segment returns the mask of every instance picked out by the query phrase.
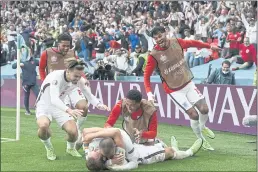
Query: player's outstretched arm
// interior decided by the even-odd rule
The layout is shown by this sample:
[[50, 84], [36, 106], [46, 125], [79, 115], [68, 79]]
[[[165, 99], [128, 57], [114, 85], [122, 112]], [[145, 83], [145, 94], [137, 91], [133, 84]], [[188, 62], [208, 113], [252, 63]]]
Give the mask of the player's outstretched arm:
[[110, 111], [110, 109], [105, 105], [101, 103], [100, 102], [92, 93], [90, 87], [87, 86], [87, 82], [84, 78], [81, 78], [80, 82], [79, 80], [79, 87], [88, 101], [94, 106], [98, 108], [100, 110], [105, 110]]
[[138, 162], [131, 161], [123, 165], [119, 165], [111, 166], [113, 165], [109, 166], [106, 166], [109, 170], [114, 171], [126, 171], [138, 168]]
[[93, 133], [92, 133], [85, 135], [84, 139], [85, 143], [89, 143], [90, 142], [95, 138], [110, 137], [114, 139], [115, 143], [118, 147], [124, 148], [124, 145], [122, 137], [120, 130], [121, 129], [115, 128], [106, 128], [103, 130], [101, 130], [97, 132]]

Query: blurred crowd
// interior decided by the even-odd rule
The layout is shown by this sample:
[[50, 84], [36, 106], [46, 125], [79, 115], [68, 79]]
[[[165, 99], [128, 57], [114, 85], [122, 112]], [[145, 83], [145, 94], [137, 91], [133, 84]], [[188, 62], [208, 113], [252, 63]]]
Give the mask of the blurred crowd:
[[10, 63], [16, 58], [17, 45], [16, 38], [17, 33], [22, 35], [26, 44], [31, 50], [31, 55], [35, 58], [40, 58], [41, 52], [49, 47], [56, 46], [56, 39], [60, 33], [68, 33], [71, 37], [71, 49], [75, 50], [78, 57], [82, 58], [87, 62], [88, 66], [87, 71], [89, 78], [114, 80], [116, 76], [126, 76], [130, 75], [137, 76], [143, 76], [148, 54], [152, 49], [156, 42], [150, 37], [150, 30], [155, 26], [163, 26], [166, 30], [167, 36], [191, 40], [198, 40], [217, 45], [223, 49], [222, 52], [212, 52], [212, 50], [191, 48], [184, 50], [186, 61], [190, 67], [201, 65], [208, 62], [213, 59], [222, 58], [228, 59], [231, 63], [236, 62], [240, 64], [238, 69], [251, 67], [255, 61], [257, 46], [256, 34], [257, 34], [257, 1], [140, 1], [10, 1], [1, 3], [1, 64]]

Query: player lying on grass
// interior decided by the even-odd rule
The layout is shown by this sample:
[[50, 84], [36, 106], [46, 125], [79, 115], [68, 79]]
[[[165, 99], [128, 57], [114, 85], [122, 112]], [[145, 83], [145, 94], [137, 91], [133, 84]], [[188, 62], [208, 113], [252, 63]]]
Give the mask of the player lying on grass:
[[[127, 133], [123, 130], [116, 128], [85, 128], [83, 131], [83, 142], [85, 146], [86, 160], [86, 165], [89, 170], [102, 170], [106, 168], [117, 171], [124, 170], [129, 170], [137, 168], [139, 164], [150, 164], [160, 162], [171, 159], [183, 159], [192, 156], [197, 153], [202, 146], [203, 140], [199, 139], [195, 141], [191, 148], [185, 151], [181, 151], [178, 149], [177, 142], [174, 136], [171, 137], [171, 147], [163, 147], [161, 143], [156, 144], [152, 146], [147, 146], [140, 144], [133, 144], [130, 138]], [[123, 149], [125, 153], [125, 158], [121, 154], [117, 154], [117, 152], [124, 152], [120, 150]], [[98, 148], [92, 149], [93, 145], [89, 144], [94, 142], [94, 144], [99, 146]], [[124, 160], [126, 159], [129, 161], [128, 163]]]
[[114, 107], [110, 113], [109, 117], [104, 126], [105, 128], [112, 127], [113, 127], [120, 115], [122, 115], [121, 116], [123, 120], [122, 127], [129, 135], [132, 141], [141, 144], [150, 145], [154, 145], [154, 143], [157, 133], [157, 125], [158, 127], [156, 109], [154, 105], [148, 101], [144, 99], [142, 99], [142, 95], [141, 92], [135, 89], [133, 89], [128, 91], [126, 98], [120, 100]]
[[50, 160], [55, 160], [56, 158], [53, 147], [50, 140], [50, 131], [49, 127], [52, 121], [52, 118], [54, 118], [59, 126], [68, 134], [67, 143], [67, 147], [66, 152], [71, 155], [77, 157], [82, 157], [75, 148], [75, 143], [78, 136], [78, 132], [76, 124], [74, 120], [83, 115], [83, 110], [75, 109], [70, 109], [64, 102], [65, 97], [71, 93], [75, 88], [79, 87], [82, 92], [89, 102], [95, 102], [97, 108], [103, 110], [109, 110], [107, 106], [100, 103], [96, 97], [92, 94], [90, 88], [86, 84], [86, 80], [81, 77], [83, 73], [84, 69], [84, 62], [80, 60], [74, 59], [67, 59], [66, 64], [68, 65], [66, 70], [60, 70], [54, 71], [47, 75], [45, 79], [42, 84], [40, 92], [36, 102], [36, 115], [38, 127], [38, 135], [42, 142], [45, 146], [47, 153], [47, 158]]

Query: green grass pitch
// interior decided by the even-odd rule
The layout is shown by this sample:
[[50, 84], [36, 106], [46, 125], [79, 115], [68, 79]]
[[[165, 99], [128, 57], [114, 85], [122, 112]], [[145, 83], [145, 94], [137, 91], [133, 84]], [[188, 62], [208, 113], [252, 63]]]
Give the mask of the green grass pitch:
[[[54, 161], [50, 161], [46, 159], [46, 152], [44, 147], [37, 136], [37, 127], [34, 114], [33, 116], [25, 116], [23, 109], [21, 112], [21, 140], [17, 142], [5, 142], [1, 143], [1, 171], [86, 171], [85, 162], [84, 158], [75, 158], [68, 155], [65, 152], [66, 147], [65, 134], [62, 130], [60, 130], [55, 122], [51, 123], [52, 135], [52, 142], [56, 152], [58, 159]], [[257, 169], [256, 152], [252, 150], [256, 148], [256, 144], [247, 142], [256, 140], [255, 136], [228, 133], [215, 131], [216, 137], [214, 140], [209, 139], [210, 143], [216, 149], [213, 152], [201, 150], [193, 157], [182, 160], [171, 160], [160, 163], [149, 165], [140, 165], [139, 168], [133, 171], [256, 171]], [[158, 136], [168, 144], [169, 144], [171, 135], [176, 136], [179, 144], [179, 148], [184, 150], [192, 145], [196, 138], [190, 127], [160, 124], [158, 128]], [[15, 138], [15, 133], [16, 113], [15, 109], [1, 108], [1, 138]], [[90, 114], [84, 126], [87, 127], [102, 127], [106, 119], [104, 116], [94, 115]], [[121, 121], [120, 119], [115, 127], [121, 127]], [[82, 155], [84, 150], [79, 150]]]

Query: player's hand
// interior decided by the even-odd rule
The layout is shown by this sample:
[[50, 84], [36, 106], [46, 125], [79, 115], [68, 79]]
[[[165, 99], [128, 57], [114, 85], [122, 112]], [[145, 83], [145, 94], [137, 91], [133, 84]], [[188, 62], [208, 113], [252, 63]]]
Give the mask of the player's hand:
[[150, 92], [148, 94], [147, 92], [148, 100], [149, 101], [154, 105], [155, 98], [153, 94]]
[[136, 128], [132, 129], [134, 130], [134, 135], [136, 144], [137, 143], [139, 143], [141, 138], [141, 133], [143, 133]]
[[100, 110], [106, 111], [110, 111], [110, 108], [109, 107], [105, 105], [100, 103], [100, 105], [99, 103], [96, 107]]
[[80, 116], [84, 115], [83, 114], [83, 110], [75, 109], [71, 110], [73, 109], [69, 109], [68, 108], [67, 113], [72, 116], [76, 119]]
[[118, 154], [114, 155], [115, 156], [111, 159], [112, 163], [112, 164], [121, 165], [122, 165], [124, 161], [124, 157], [125, 158], [123, 154]]

